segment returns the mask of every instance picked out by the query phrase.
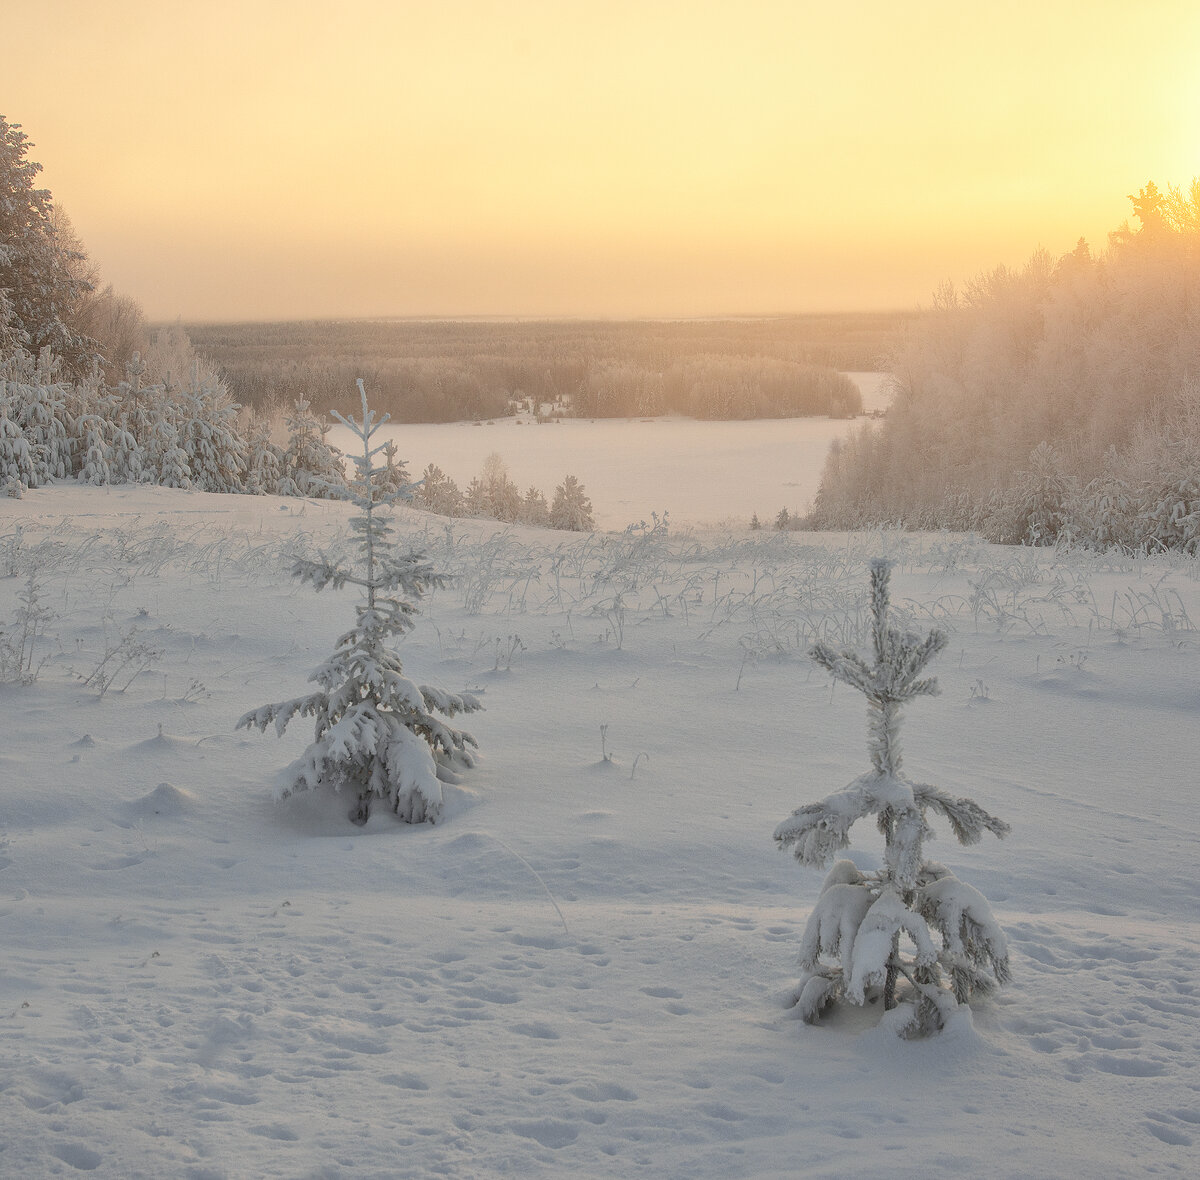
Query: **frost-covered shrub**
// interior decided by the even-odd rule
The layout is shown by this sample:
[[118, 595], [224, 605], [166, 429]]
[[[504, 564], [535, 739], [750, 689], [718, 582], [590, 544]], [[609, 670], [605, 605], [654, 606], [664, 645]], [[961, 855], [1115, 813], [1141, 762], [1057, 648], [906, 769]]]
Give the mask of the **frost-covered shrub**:
[[365, 824], [373, 800], [382, 800], [403, 822], [436, 822], [443, 806], [438, 767], [473, 764], [474, 738], [439, 719], [481, 708], [476, 698], [414, 683], [403, 674], [401, 660], [387, 645], [411, 629], [417, 608], [413, 600], [445, 582], [420, 553], [393, 554], [383, 510], [407, 490], [385, 492], [380, 483], [387, 469], [372, 462], [385, 447], [372, 445], [372, 435], [388, 418], [375, 419], [360, 379], [362, 422], [336, 415], [362, 442], [362, 454], [354, 458], [356, 476], [342, 494], [361, 510], [351, 527], [359, 534], [359, 561], [353, 569], [327, 561], [298, 560], [293, 575], [317, 589], [353, 584], [365, 590], [365, 601], [357, 605], [355, 625], [339, 639], [334, 654], [309, 677], [320, 686], [316, 692], [290, 701], [264, 706], [241, 717], [236, 728], [274, 726], [280, 734], [297, 714], [315, 718], [315, 740], [286, 773], [279, 796], [325, 787], [353, 795], [352, 820]]
[[841, 791], [797, 810], [774, 831], [779, 847], [790, 847], [801, 864], [820, 868], [849, 844], [849, 830], [856, 821], [872, 814], [885, 841], [882, 866], [865, 872], [846, 858], [832, 864], [800, 943], [803, 977], [793, 996], [803, 1020], [814, 1023], [829, 1004], [842, 999], [861, 1005], [881, 995], [891, 1028], [905, 1037], [937, 1032], [958, 1005], [965, 1005], [973, 992], [985, 990], [1010, 978], [1006, 940], [981, 893], [960, 881], [943, 865], [924, 858], [923, 842], [930, 834], [929, 813], [944, 817], [961, 843], [977, 843], [985, 830], [1002, 837], [1010, 828], [969, 799], [952, 797], [934, 786], [913, 782], [901, 770], [899, 727], [901, 705], [915, 697], [937, 693], [936, 679], [921, 676], [928, 664], [947, 644], [947, 634], [935, 629], [923, 638], [889, 625], [889, 563], [876, 559], [871, 566], [873, 665], [854, 652], [816, 643], [809, 654], [835, 677], [861, 691], [868, 698], [871, 769]]

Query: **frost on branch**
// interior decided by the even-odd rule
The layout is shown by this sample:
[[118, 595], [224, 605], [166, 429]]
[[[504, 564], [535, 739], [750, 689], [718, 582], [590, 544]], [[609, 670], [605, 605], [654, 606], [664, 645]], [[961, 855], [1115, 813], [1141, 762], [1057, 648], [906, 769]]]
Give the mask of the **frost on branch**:
[[286, 702], [263, 706], [242, 716], [237, 727], [282, 732], [296, 715], [315, 719], [315, 740], [287, 772], [279, 796], [325, 787], [353, 794], [352, 820], [365, 824], [373, 801], [382, 799], [401, 820], [411, 823], [436, 822], [443, 804], [438, 767], [473, 765], [474, 738], [441, 720], [482, 707], [474, 697], [416, 684], [404, 675], [401, 660], [386, 644], [412, 629], [417, 599], [445, 582], [421, 554], [392, 552], [391, 531], [380, 510], [410, 493], [412, 485], [398, 485], [394, 455], [377, 467], [372, 462], [387, 446], [371, 446], [372, 435], [388, 418], [375, 419], [360, 379], [362, 422], [336, 415], [362, 442], [363, 453], [355, 458], [356, 476], [342, 494], [361, 510], [350, 526], [357, 535], [359, 560], [350, 567], [328, 561], [297, 560], [292, 575], [319, 590], [355, 585], [364, 591], [353, 628], [339, 638], [334, 653], [309, 676], [319, 690]]
[[821, 868], [850, 843], [850, 828], [858, 820], [872, 814], [885, 841], [882, 868], [863, 873], [851, 860], [837, 860], [825, 880], [800, 945], [800, 964], [804, 975], [793, 996], [802, 1019], [813, 1023], [827, 1006], [842, 999], [862, 1005], [881, 995], [887, 1010], [902, 1008], [888, 1023], [904, 1037], [936, 1032], [957, 1005], [1009, 978], [1007, 943], [982, 894], [957, 879], [944, 865], [923, 859], [923, 842], [931, 833], [928, 815], [944, 817], [961, 844], [976, 844], [986, 831], [1003, 838], [1010, 828], [970, 799], [957, 798], [926, 784], [914, 783], [903, 774], [898, 731], [902, 705], [913, 697], [937, 693], [936, 679], [922, 675], [929, 662], [946, 646], [947, 636], [936, 628], [923, 638], [889, 626], [889, 563], [877, 559], [871, 566], [873, 664], [856, 653], [817, 643], [809, 654], [834, 676], [864, 693], [869, 705], [869, 753], [873, 768], [839, 792], [796, 810], [774, 832], [778, 846], [790, 848], [802, 864]]

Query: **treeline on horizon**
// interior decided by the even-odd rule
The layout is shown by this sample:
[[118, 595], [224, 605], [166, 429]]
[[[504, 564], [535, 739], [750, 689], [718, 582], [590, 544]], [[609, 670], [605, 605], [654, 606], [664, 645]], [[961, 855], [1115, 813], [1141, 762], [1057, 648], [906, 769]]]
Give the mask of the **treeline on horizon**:
[[365, 378], [375, 404], [399, 422], [435, 422], [495, 418], [521, 404], [533, 411], [549, 405], [581, 417], [647, 417], [672, 411], [705, 420], [826, 415], [847, 417], [862, 412], [861, 396], [843, 371], [878, 371], [916, 313], [888, 312], [700, 320], [648, 321], [575, 321], [381, 320], [182, 325], [197, 349], [215, 366], [234, 399], [266, 412], [304, 397], [318, 413], [345, 407], [356, 378]]

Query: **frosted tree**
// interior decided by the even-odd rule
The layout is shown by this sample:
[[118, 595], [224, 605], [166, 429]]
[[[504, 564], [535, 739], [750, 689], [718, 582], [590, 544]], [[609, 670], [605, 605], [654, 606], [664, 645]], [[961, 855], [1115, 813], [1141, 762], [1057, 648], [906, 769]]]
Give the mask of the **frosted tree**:
[[308, 400], [299, 399], [294, 402], [293, 413], [284, 419], [290, 435], [283, 456], [283, 474], [280, 491], [284, 494], [314, 497], [337, 496], [345, 483], [340, 451], [325, 440], [329, 427], [313, 416]]
[[251, 421], [247, 435], [247, 452], [245, 481], [246, 491], [251, 494], [277, 494], [280, 486], [283, 454], [282, 450], [271, 442], [269, 424], [257, 417]]
[[526, 524], [538, 526], [546, 526], [549, 522], [549, 506], [543, 493], [534, 486], [530, 486], [522, 499], [519, 519]]
[[111, 424], [96, 413], [86, 413], [76, 420], [80, 458], [79, 481], [94, 485], [103, 485], [113, 482], [110, 464], [111, 449], [106, 436], [111, 432]]
[[478, 480], [479, 486], [478, 494], [472, 493], [480, 502], [480, 514], [509, 523], [518, 520], [521, 508], [521, 497], [518, 487], [511, 479], [503, 459], [498, 453], [492, 452], [485, 459], [481, 475]]
[[[32, 459], [27, 441], [17, 424], [9, 418], [6, 398], [0, 396], [0, 488], [13, 490], [13, 494], [19, 494], [22, 488], [33, 486], [34, 480]], [[0, 395], [4, 386], [0, 385]]]
[[383, 444], [384, 463], [379, 478], [380, 487], [386, 493], [410, 488], [412, 484], [405, 461], [398, 458], [398, 449], [393, 441], [389, 440]]
[[6, 390], [10, 416], [21, 431], [29, 447], [32, 476], [29, 487], [40, 486], [54, 479], [67, 479], [72, 471], [71, 443], [66, 426], [66, 385], [58, 380], [54, 364], [45, 357], [37, 359], [19, 355], [0, 363], [0, 389]]
[[849, 829], [857, 820], [873, 814], [884, 841], [883, 863], [877, 870], [862, 871], [848, 858], [834, 862], [801, 939], [801, 965], [804, 975], [794, 995], [802, 1018], [813, 1023], [829, 1004], [843, 998], [860, 1005], [881, 994], [891, 1027], [904, 1037], [937, 1032], [958, 1005], [965, 1005], [974, 991], [984, 991], [1010, 978], [1006, 940], [981, 892], [958, 880], [944, 865], [924, 858], [923, 841], [932, 835], [929, 813], [944, 817], [961, 844], [974, 844], [986, 830], [1001, 838], [1010, 828], [969, 799], [953, 797], [935, 787], [911, 781], [903, 772], [898, 733], [902, 706], [915, 697], [937, 693], [936, 679], [922, 675], [927, 665], [947, 645], [947, 634], [935, 628], [924, 638], [889, 625], [889, 563], [878, 558], [871, 565], [873, 665], [854, 652], [816, 643], [808, 654], [835, 677], [864, 693], [869, 703], [869, 746], [872, 768], [843, 790], [797, 810], [774, 831], [778, 846], [791, 848], [801, 864], [820, 868], [849, 843]]
[[416, 503], [432, 512], [448, 516], [459, 516], [463, 510], [463, 497], [456, 483], [437, 466], [431, 463], [425, 469], [420, 489], [416, 495]]
[[568, 475], [556, 489], [550, 509], [549, 522], [552, 528], [574, 531], [589, 531], [594, 528], [594, 521], [591, 501], [586, 495], [583, 487], [575, 476]]
[[165, 409], [155, 422], [149, 448], [151, 454], [157, 458], [157, 462], [152, 470], [161, 486], [188, 490], [192, 485], [191, 472], [187, 454], [179, 445], [177, 427]]
[[13, 341], [33, 357], [49, 348], [62, 362], [72, 377], [84, 374], [90, 367], [94, 344], [73, 326], [73, 314], [91, 285], [80, 273], [81, 254], [71, 249], [56, 229], [53, 199], [49, 190], [35, 186], [43, 166], [27, 157], [30, 140], [19, 123], [10, 123], [0, 114], [0, 291], [4, 292], [0, 332], [0, 340]]
[[280, 735], [296, 715], [315, 717], [315, 740], [287, 771], [279, 797], [322, 787], [352, 795], [351, 820], [366, 823], [373, 800], [381, 800], [405, 823], [436, 822], [443, 804], [438, 768], [473, 765], [474, 738], [445, 724], [436, 714], [449, 717], [481, 708], [476, 698], [416, 684], [403, 674], [401, 661], [387, 644], [412, 629], [415, 603], [428, 590], [445, 584], [421, 553], [393, 553], [385, 509], [410, 489], [384, 491], [381, 480], [387, 468], [373, 463], [385, 446], [372, 446], [372, 436], [389, 418], [377, 419], [369, 408], [361, 379], [362, 421], [334, 414], [362, 443], [362, 453], [354, 458], [356, 474], [343, 493], [361, 512], [351, 523], [357, 537], [358, 562], [352, 568], [329, 561], [297, 560], [292, 574], [317, 589], [355, 585], [364, 590], [364, 600], [357, 605], [355, 626], [339, 639], [333, 655], [310, 675], [319, 690], [290, 701], [265, 706], [243, 716], [236, 726], [264, 730], [272, 723]]
[[224, 493], [243, 492], [246, 466], [246, 443], [238, 433], [236, 421], [237, 408], [220, 386], [202, 379], [199, 364], [195, 363], [190, 386], [179, 393], [177, 400], [179, 405], [178, 444], [185, 454], [192, 484], [197, 490]]

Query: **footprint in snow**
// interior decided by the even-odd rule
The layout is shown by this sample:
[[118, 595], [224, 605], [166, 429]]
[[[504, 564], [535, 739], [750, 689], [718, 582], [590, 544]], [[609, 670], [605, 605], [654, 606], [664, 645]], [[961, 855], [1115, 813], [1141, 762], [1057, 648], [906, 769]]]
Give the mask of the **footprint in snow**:
[[547, 1118], [535, 1121], [514, 1123], [511, 1128], [514, 1133], [520, 1136], [533, 1139], [545, 1147], [555, 1149], [568, 1146], [574, 1142], [578, 1136], [578, 1128], [571, 1124]]
[[97, 1152], [83, 1144], [71, 1143], [60, 1143], [50, 1148], [50, 1152], [53, 1156], [69, 1166], [82, 1171], [89, 1171], [97, 1169], [103, 1161], [103, 1157]]
[[542, 1022], [531, 1022], [512, 1025], [513, 1031], [530, 1038], [546, 1040], [556, 1040], [560, 1038], [560, 1034], [550, 1026]]

